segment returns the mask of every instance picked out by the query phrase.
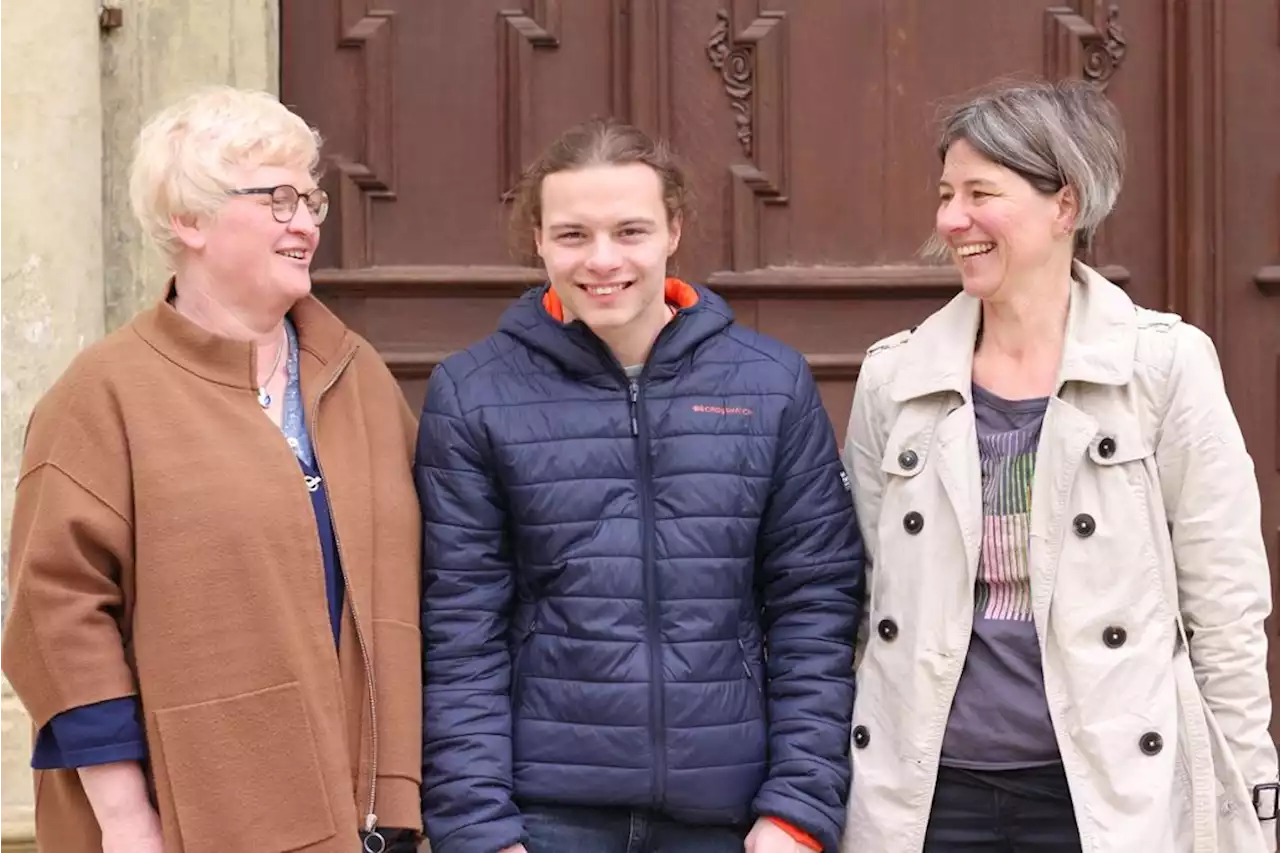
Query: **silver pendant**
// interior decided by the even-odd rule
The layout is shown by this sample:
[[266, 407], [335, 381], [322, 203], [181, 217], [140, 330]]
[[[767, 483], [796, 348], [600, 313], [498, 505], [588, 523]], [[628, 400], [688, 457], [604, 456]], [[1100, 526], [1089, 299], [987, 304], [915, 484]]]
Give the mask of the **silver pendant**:
[[269, 408], [272, 402], [272, 397], [267, 392], [265, 387], [258, 387], [258, 401], [261, 407], [265, 409]]

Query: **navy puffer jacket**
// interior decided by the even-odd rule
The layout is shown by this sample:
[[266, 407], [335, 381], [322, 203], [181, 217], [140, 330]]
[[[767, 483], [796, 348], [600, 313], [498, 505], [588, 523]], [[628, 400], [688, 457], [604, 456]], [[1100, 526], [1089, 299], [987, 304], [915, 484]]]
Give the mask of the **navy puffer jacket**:
[[545, 286], [526, 294], [504, 314], [498, 333], [445, 361], [432, 375], [421, 422], [415, 469], [425, 523], [423, 627], [426, 640], [422, 809], [435, 853], [494, 853], [524, 836], [517, 802], [650, 808], [691, 823], [742, 824], [759, 815], [779, 818], [815, 836], [829, 852], [838, 848], [849, 784], [849, 730], [853, 697], [853, 642], [863, 594], [862, 548], [833, 433], [807, 366], [797, 352], [733, 322], [729, 306], [709, 291], [670, 280], [667, 299], [683, 306], [659, 337], [641, 376], [631, 381], [602, 343], [580, 323], [563, 324], [551, 315], [559, 306]]

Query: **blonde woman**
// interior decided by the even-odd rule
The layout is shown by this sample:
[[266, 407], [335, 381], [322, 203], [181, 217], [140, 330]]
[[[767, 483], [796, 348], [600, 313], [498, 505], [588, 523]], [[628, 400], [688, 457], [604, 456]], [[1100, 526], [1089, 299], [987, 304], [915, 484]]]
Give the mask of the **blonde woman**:
[[232, 850], [325, 853], [413, 849], [420, 834], [420, 636], [418, 616], [420, 525], [410, 464], [417, 427], [393, 378], [372, 348], [311, 297], [309, 269], [329, 203], [316, 181], [318, 138], [305, 122], [267, 94], [221, 88], [198, 92], [159, 114], [142, 130], [132, 174], [132, 201], [145, 233], [164, 253], [173, 272], [157, 304], [80, 355], [36, 407], [30, 423], [14, 506], [10, 574], [13, 596], [2, 648], [4, 671], [36, 722], [37, 843], [60, 853], [225, 853]]
[[1277, 758], [1271, 737], [1264, 620], [1270, 609], [1270, 578], [1261, 534], [1258, 486], [1209, 338], [1176, 316], [1136, 307], [1125, 292], [1074, 258], [1110, 212], [1120, 192], [1124, 145], [1118, 116], [1102, 94], [1084, 83], [1004, 88], [957, 107], [942, 125], [936, 239], [959, 269], [964, 291], [917, 327], [872, 346], [858, 381], [846, 449], [860, 521], [874, 566], [866, 640], [853, 719], [853, 779], [846, 845], [848, 853], [951, 853], [976, 850], [1016, 853], [1255, 853], [1275, 847]]

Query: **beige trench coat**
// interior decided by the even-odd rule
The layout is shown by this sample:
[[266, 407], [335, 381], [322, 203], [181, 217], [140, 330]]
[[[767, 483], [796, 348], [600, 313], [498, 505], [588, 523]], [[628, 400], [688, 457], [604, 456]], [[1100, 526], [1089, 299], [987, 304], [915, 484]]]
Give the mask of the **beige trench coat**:
[[[1074, 803], [1084, 850], [1120, 853], [1247, 853], [1275, 849], [1275, 821], [1261, 822], [1252, 804], [1252, 785], [1277, 780], [1277, 756], [1268, 728], [1271, 709], [1263, 622], [1270, 609], [1270, 577], [1261, 534], [1259, 494], [1252, 465], [1226, 395], [1213, 344], [1203, 333], [1172, 315], [1136, 308], [1124, 292], [1087, 267], [1076, 265], [1058, 394], [1050, 399], [1039, 443], [1032, 494], [1029, 566], [1048, 704]], [[922, 849], [946, 722], [970, 639], [982, 525], [979, 459], [970, 386], [980, 302], [962, 293], [916, 328], [871, 347], [858, 380], [844, 455], [869, 556], [870, 599], [859, 664], [851, 755], [854, 769], [844, 853], [916, 853]], [[903, 524], [908, 513], [920, 513], [922, 524]]]

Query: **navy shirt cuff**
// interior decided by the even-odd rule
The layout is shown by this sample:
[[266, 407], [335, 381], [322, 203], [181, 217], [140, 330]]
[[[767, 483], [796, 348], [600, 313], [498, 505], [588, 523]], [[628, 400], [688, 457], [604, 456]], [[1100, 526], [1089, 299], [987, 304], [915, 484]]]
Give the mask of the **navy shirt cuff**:
[[56, 715], [38, 732], [33, 750], [32, 767], [39, 770], [66, 769], [132, 760], [145, 761], [147, 753], [145, 736], [139, 717], [139, 705], [136, 697], [122, 697], [75, 708]]

